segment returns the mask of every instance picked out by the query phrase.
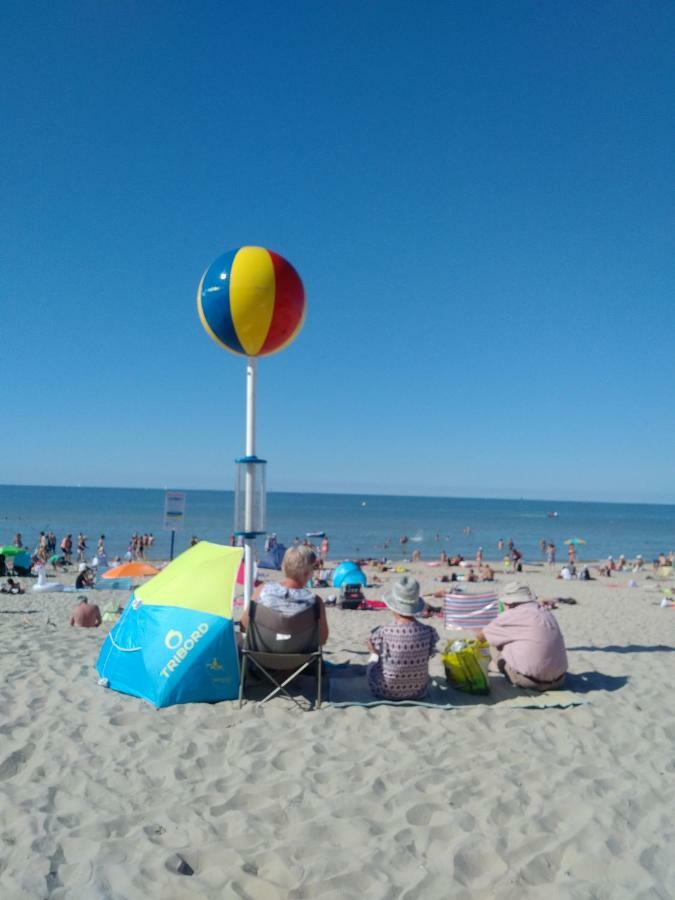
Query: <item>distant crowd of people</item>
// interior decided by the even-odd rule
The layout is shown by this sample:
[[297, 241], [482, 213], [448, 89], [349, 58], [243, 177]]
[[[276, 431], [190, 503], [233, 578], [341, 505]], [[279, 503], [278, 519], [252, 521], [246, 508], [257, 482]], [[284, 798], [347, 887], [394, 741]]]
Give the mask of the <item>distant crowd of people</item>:
[[[18, 551], [25, 551], [31, 559], [31, 565], [51, 563], [56, 568], [70, 566], [74, 561], [81, 564], [87, 562], [88, 546], [89, 537], [83, 532], [79, 532], [74, 542], [72, 533], [66, 533], [58, 543], [54, 530], [40, 531], [36, 544], [32, 550], [24, 544], [23, 536], [20, 532], [16, 532], [11, 546]], [[142, 533], [132, 532], [124, 558], [128, 561], [146, 559], [156, 540], [152, 533]], [[96, 543], [96, 551], [92, 560], [93, 564], [107, 565], [106, 536], [102, 533]]]

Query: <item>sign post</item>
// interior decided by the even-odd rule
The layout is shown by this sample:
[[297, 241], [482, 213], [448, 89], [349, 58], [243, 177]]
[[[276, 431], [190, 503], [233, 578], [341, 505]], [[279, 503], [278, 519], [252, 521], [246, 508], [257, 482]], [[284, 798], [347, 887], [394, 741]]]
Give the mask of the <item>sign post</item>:
[[182, 530], [185, 516], [186, 496], [185, 492], [171, 491], [166, 491], [165, 497], [163, 529], [171, 532], [170, 561], [173, 560], [175, 543], [175, 534], [176, 530]]

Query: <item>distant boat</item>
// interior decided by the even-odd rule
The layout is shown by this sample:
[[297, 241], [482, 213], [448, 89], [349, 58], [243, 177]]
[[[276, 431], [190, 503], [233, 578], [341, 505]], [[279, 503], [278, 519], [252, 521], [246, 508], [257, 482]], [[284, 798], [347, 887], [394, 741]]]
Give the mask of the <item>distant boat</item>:
[[310, 532], [306, 533], [306, 537], [309, 538], [324, 538], [327, 534], [323, 531], [313, 531], [315, 532]]
[[547, 517], [552, 518], [558, 517], [559, 515], [560, 514], [556, 511], [550, 511], [552, 512], [547, 512]]

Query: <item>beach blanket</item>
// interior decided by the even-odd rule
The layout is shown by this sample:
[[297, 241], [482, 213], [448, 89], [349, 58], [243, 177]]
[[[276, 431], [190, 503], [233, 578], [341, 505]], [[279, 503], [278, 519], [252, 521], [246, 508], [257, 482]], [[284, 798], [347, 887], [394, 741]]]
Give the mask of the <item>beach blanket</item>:
[[365, 666], [342, 668], [330, 667], [328, 704], [337, 707], [357, 706], [370, 707], [381, 705], [398, 706], [418, 706], [430, 708], [452, 709], [479, 705], [500, 708], [563, 708], [590, 703], [588, 698], [569, 690], [541, 692], [529, 691], [513, 687], [501, 676], [490, 677], [490, 694], [486, 696], [464, 694], [449, 687], [445, 678], [432, 677], [427, 697], [418, 701], [393, 701], [378, 699], [373, 696], [368, 686]]

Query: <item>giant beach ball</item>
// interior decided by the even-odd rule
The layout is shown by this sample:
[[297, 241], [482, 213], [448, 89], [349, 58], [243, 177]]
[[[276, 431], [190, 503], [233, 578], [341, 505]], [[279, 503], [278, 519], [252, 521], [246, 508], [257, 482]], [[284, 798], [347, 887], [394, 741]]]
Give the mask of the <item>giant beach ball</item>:
[[226, 349], [236, 354], [254, 357], [267, 355], [280, 351], [293, 341], [301, 329], [305, 314], [305, 293], [301, 279], [291, 264], [277, 253], [262, 247], [245, 246], [230, 251], [217, 258], [205, 271], [199, 284], [197, 295], [198, 310], [203, 327], [214, 340]]

